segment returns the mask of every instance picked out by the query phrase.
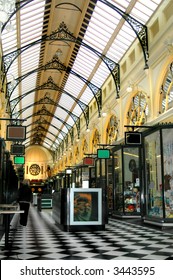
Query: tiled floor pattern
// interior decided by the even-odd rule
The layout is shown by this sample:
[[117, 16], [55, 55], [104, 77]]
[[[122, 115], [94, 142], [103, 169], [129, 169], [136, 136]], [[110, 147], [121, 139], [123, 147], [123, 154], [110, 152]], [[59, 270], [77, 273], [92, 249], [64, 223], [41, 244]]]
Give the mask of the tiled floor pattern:
[[0, 244], [0, 259], [6, 260], [18, 259], [25, 260], [64, 260], [101, 259], [110, 260], [114, 259], [121, 260], [135, 260], [139, 259], [146, 260], [173, 260], [173, 234], [167, 233], [160, 230], [133, 224], [123, 220], [118, 220], [110, 219], [109, 223], [104, 231], [86, 232], [66, 232], [62, 231], [57, 227], [52, 219], [50, 212], [43, 211], [39, 212], [32, 206], [30, 209], [28, 225], [24, 227], [17, 225], [19, 217], [16, 215], [13, 219], [11, 225], [10, 236], [11, 248], [7, 250], [3, 249], [4, 243], [4, 235], [2, 238]]

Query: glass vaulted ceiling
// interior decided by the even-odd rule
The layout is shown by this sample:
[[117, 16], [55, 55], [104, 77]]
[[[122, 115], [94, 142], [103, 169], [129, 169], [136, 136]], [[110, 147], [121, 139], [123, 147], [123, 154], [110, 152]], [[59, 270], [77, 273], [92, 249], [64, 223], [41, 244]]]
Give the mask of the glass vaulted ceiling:
[[[75, 73], [79, 75], [100, 89], [104, 82], [111, 73], [105, 63], [91, 50], [94, 49], [116, 63], [119, 63], [125, 53], [136, 38], [135, 33], [126, 21], [122, 19], [122, 16], [104, 2], [108, 2], [130, 15], [141, 23], [145, 25], [158, 7], [162, 1], [158, 0], [119, 0], [97, 1], [73, 0], [69, 1], [57, 0], [52, 1], [34, 0], [32, 1], [18, 1], [23, 7], [11, 17], [12, 31], [3, 30], [1, 37], [2, 41], [3, 53], [4, 58], [9, 58], [10, 54], [23, 47], [28, 45], [33, 46], [20, 53], [10, 66], [6, 75], [7, 79], [8, 85], [13, 87], [13, 91], [9, 95], [10, 104], [12, 112], [12, 117], [16, 116], [20, 119], [25, 119], [24, 125], [27, 125], [27, 138], [24, 144], [27, 146], [38, 141], [33, 142], [33, 139], [41, 137], [42, 139], [41, 145], [49, 149], [56, 149], [67, 133], [69, 128], [75, 125], [75, 118], [79, 117], [82, 113], [81, 107], [76, 102], [77, 98], [85, 105], [89, 104], [94, 97], [91, 90]], [[33, 103], [39, 100], [37, 87], [46, 82], [41, 76], [38, 71], [34, 72], [33, 69], [37, 69], [43, 62], [42, 56], [48, 57], [48, 54], [43, 46], [41, 39], [43, 35], [50, 35], [54, 24], [52, 19], [53, 15], [50, 11], [58, 7], [62, 9], [63, 18], [68, 30], [74, 34], [78, 34], [83, 22], [80, 20], [77, 25], [70, 23], [70, 10], [76, 13], [83, 11], [86, 4], [90, 5], [93, 11], [90, 15], [84, 32], [83, 41], [76, 54], [71, 67], [73, 72], [68, 74], [63, 84], [63, 91], [56, 92], [56, 98], [46, 91], [43, 94], [56, 101], [53, 113], [55, 117], [51, 117], [49, 123], [41, 125], [47, 130], [40, 133], [38, 130], [38, 120], [41, 116], [33, 118], [38, 110], [44, 109]], [[60, 73], [53, 70], [45, 77], [54, 76], [53, 82], [57, 82]], [[25, 79], [21, 79], [19, 84], [15, 82], [25, 75]], [[69, 113], [70, 112], [74, 113], [75, 117], [74, 119]], [[48, 118], [43, 114], [42, 119], [46, 120]], [[64, 46], [65, 49], [71, 43], [67, 43]], [[63, 52], [63, 44], [59, 44], [62, 51]], [[62, 86], [59, 81], [58, 87], [62, 88]], [[26, 98], [19, 98], [25, 94]], [[38, 40], [37, 44], [32, 43]], [[63, 62], [68, 62], [65, 58]], [[49, 61], [44, 59], [44, 63]], [[55, 53], [52, 52], [52, 58]], [[69, 9], [73, 6], [73, 9]]]

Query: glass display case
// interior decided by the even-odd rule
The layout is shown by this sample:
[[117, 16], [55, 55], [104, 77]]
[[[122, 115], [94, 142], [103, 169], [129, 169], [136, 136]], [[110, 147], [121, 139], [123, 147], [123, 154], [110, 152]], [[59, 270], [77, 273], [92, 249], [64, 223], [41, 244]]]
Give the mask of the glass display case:
[[144, 217], [144, 221], [150, 223], [161, 225], [173, 225], [173, 127], [164, 125], [164, 126], [155, 128], [154, 131], [150, 131], [144, 137], [145, 164], [146, 176], [145, 181], [146, 187], [146, 191], [145, 195], [146, 199], [146, 212]]
[[105, 216], [105, 205], [103, 193], [101, 188], [87, 188], [89, 189], [81, 188], [65, 188], [67, 189], [62, 189], [58, 192], [53, 192], [53, 202], [52, 217], [57, 225], [63, 230], [68, 231], [81, 231], [86, 230], [84, 231], [104, 230], [106, 221]]
[[141, 166], [140, 168], [141, 158], [140, 147], [130, 147], [121, 145], [122, 146], [115, 148], [113, 153], [114, 169], [114, 183], [115, 187], [114, 204], [114, 215], [129, 217], [139, 217], [141, 214]]

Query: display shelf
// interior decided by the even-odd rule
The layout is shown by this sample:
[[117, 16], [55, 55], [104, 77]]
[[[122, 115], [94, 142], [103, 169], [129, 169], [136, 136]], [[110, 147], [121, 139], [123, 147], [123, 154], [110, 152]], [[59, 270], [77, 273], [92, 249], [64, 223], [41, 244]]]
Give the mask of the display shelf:
[[127, 190], [126, 192], [125, 190], [124, 197], [124, 202], [125, 212], [140, 212], [140, 208], [139, 193], [137, 189], [134, 193], [133, 189], [132, 191]]

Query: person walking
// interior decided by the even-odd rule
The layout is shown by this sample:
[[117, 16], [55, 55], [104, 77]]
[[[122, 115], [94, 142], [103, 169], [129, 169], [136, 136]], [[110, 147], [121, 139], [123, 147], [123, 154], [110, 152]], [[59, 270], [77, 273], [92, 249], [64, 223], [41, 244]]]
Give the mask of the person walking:
[[22, 226], [26, 226], [27, 225], [29, 209], [30, 208], [30, 204], [32, 201], [33, 197], [31, 189], [26, 181], [23, 181], [21, 184], [19, 189], [18, 192], [17, 202], [19, 203], [20, 209], [24, 211], [24, 213], [21, 213], [20, 216], [20, 223]]

